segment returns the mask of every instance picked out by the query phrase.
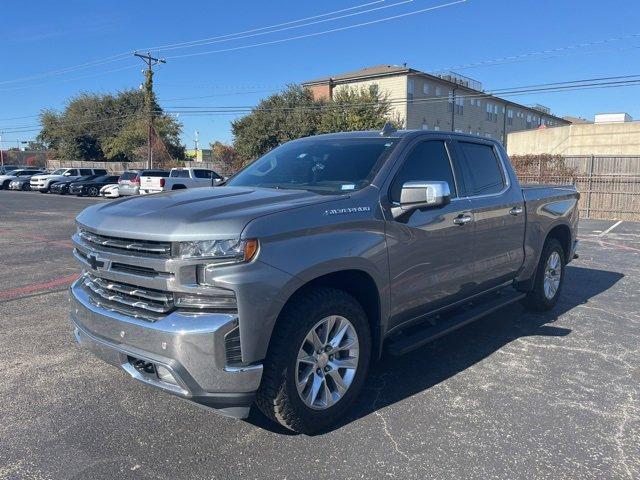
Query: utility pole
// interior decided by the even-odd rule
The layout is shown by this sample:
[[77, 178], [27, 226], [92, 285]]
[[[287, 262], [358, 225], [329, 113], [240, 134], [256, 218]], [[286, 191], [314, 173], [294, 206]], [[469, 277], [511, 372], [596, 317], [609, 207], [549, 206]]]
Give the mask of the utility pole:
[[3, 168], [4, 170], [4, 160], [2, 144], [2, 132], [0, 132], [0, 164]]
[[165, 59], [156, 58], [151, 56], [149, 51], [146, 55], [134, 52], [134, 56], [138, 57], [144, 61], [148, 68], [144, 71], [145, 77], [145, 82], [144, 86], [145, 94], [145, 101], [148, 117], [148, 167], [149, 169], [153, 168], [152, 131], [153, 133], [153, 117], [154, 113], [153, 108], [154, 104], [153, 89], [153, 72], [152, 67], [160, 63], [166, 63]]
[[197, 129], [195, 132], [195, 142], [194, 140], [195, 148], [195, 155], [196, 161], [198, 161], [198, 157], [199, 141], [199, 132]]

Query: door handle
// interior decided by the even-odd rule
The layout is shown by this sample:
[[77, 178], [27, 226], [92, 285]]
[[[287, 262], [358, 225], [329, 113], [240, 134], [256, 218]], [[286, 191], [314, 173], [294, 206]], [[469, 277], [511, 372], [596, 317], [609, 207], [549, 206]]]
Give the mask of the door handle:
[[464, 216], [459, 216], [455, 218], [454, 217], [453, 223], [457, 225], [462, 226], [472, 221], [472, 217], [468, 215], [462, 215]]
[[519, 206], [514, 206], [516, 207], [511, 208], [509, 212], [510, 215], [516, 216], [522, 213], [523, 212], [523, 208]]

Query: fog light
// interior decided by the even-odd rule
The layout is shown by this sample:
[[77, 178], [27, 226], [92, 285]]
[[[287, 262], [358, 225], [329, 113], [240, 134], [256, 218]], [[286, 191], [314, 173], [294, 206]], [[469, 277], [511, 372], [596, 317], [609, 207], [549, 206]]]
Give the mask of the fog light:
[[156, 372], [159, 379], [163, 382], [168, 383], [174, 385], [178, 385], [178, 384], [171, 372], [166, 368], [160, 365], [156, 365]]

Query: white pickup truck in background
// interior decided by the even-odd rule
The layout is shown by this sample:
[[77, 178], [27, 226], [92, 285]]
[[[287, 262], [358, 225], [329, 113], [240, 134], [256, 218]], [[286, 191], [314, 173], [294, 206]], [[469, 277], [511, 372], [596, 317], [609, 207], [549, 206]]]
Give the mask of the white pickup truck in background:
[[172, 168], [168, 177], [148, 176], [140, 176], [140, 194], [149, 194], [160, 193], [164, 191], [211, 186], [219, 185], [225, 179], [213, 170], [197, 168]]

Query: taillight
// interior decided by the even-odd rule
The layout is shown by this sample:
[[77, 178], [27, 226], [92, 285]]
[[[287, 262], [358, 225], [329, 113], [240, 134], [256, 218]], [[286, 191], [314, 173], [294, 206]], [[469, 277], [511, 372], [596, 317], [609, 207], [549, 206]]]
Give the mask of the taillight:
[[138, 184], [140, 184], [140, 178], [137, 174], [131, 181], [131, 183]]
[[162, 178], [160, 180], [160, 185], [163, 189], [165, 185], [165, 180], [166, 179]]

